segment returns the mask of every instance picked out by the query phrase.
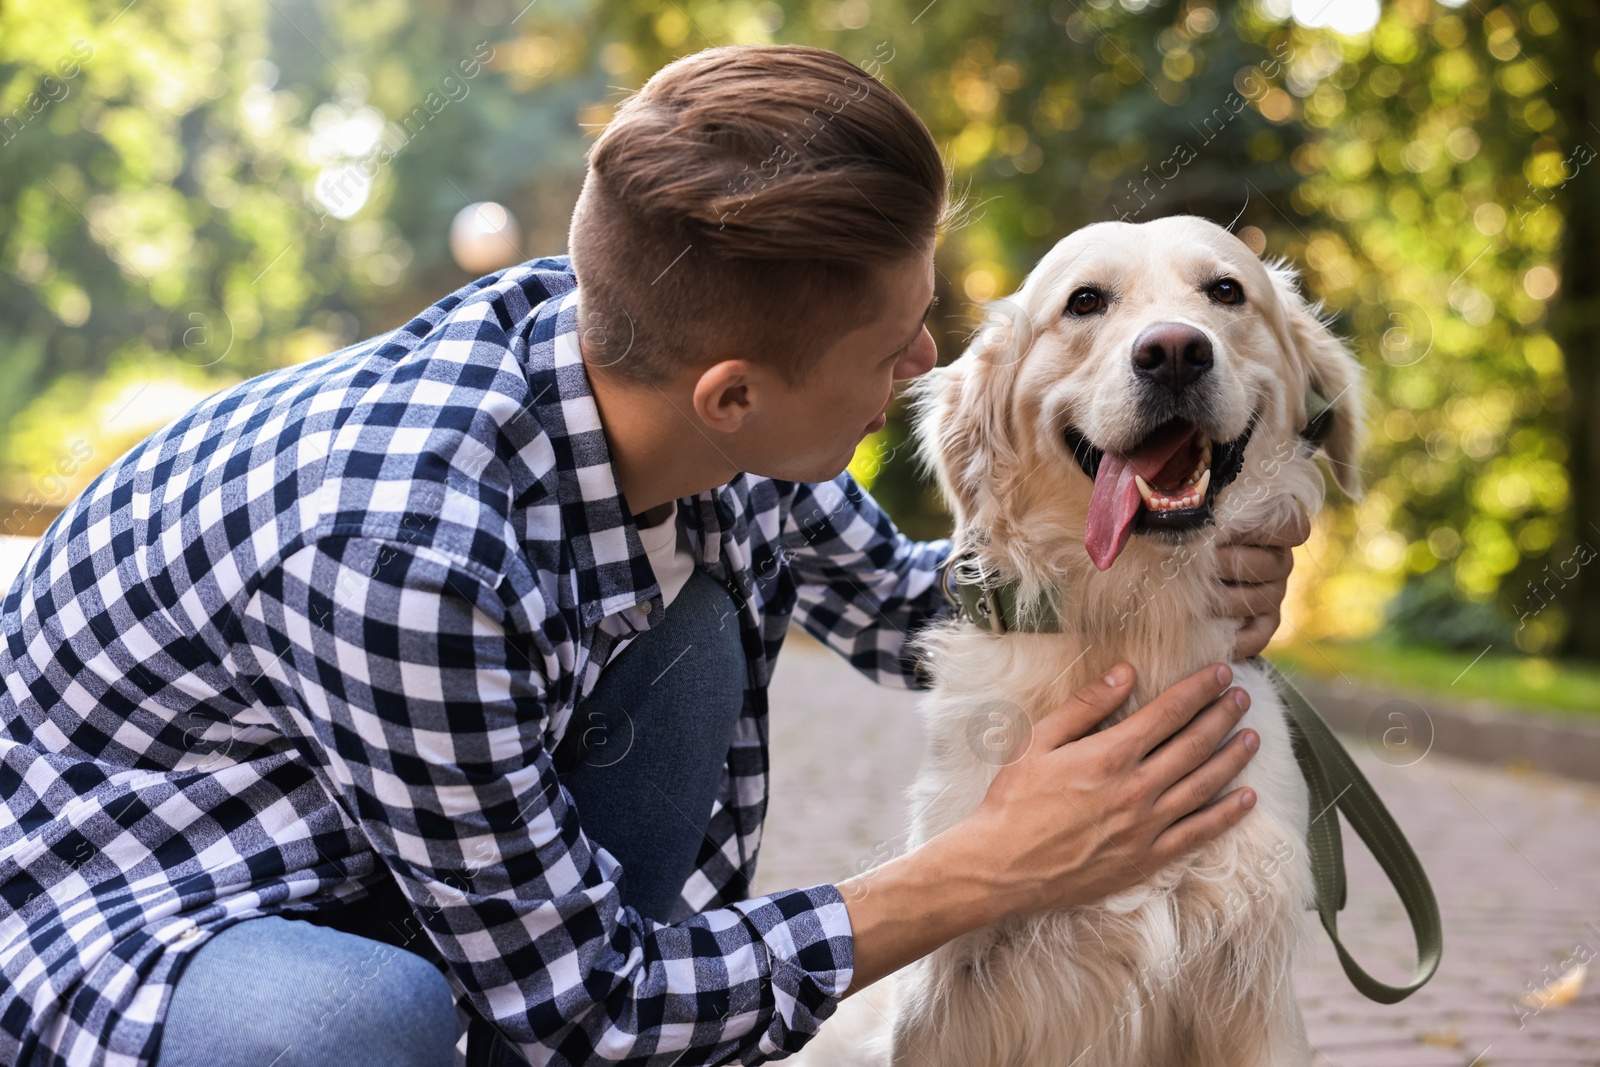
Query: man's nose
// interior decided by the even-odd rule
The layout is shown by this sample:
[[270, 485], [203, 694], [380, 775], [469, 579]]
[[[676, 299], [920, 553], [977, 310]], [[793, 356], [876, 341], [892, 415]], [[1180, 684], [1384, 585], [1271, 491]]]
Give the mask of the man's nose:
[[1181, 392], [1211, 368], [1213, 361], [1212, 344], [1203, 332], [1192, 326], [1176, 323], [1163, 323], [1147, 327], [1135, 340], [1131, 357], [1135, 373], [1176, 394]]
[[895, 367], [895, 380], [905, 380], [921, 376], [933, 368], [937, 362], [937, 347], [926, 327], [921, 335], [910, 347]]

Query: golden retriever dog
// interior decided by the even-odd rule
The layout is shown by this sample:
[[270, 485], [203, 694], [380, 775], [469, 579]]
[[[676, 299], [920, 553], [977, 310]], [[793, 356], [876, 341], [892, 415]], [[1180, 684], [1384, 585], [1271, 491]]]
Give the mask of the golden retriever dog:
[[[1292, 270], [1263, 262], [1229, 231], [1200, 218], [1178, 215], [1141, 224], [1101, 223], [1077, 231], [1050, 250], [959, 359], [917, 382], [918, 439], [953, 509], [959, 573], [1016, 582], [1018, 604], [1053, 604], [1060, 632], [991, 632], [961, 618], [939, 623], [919, 638], [935, 683], [922, 702], [929, 744], [911, 796], [913, 848], [963, 819], [979, 804], [995, 774], [1029, 742], [1030, 726], [1120, 660], [1136, 665], [1137, 689], [1108, 726], [1207, 663], [1230, 660], [1237, 623], [1216, 617], [1216, 545], [1282, 520], [1294, 508], [1315, 516], [1326, 490], [1312, 452], [1322, 450], [1345, 491], [1360, 492], [1355, 461], [1362, 416], [1359, 364], [1298, 293]], [[1253, 701], [1240, 724], [1260, 734], [1260, 751], [1218, 795], [1248, 784], [1259, 797], [1251, 813], [1217, 839], [1131, 888], [1092, 904], [1007, 920], [960, 937], [844, 1003], [800, 1057], [816, 1067], [1291, 1067], [1311, 1060], [1290, 976], [1296, 952], [1306, 941], [1314, 892], [1304, 835], [1311, 815], [1282, 703], [1259, 668], [1236, 663], [1234, 680]], [[1320, 449], [1305, 438], [1308, 386], [1333, 402]]]

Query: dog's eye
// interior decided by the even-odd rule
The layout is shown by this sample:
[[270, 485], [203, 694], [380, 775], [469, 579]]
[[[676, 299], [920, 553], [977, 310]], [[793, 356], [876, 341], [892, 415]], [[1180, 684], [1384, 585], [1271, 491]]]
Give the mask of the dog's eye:
[[1236, 305], [1244, 302], [1244, 293], [1241, 283], [1231, 278], [1224, 278], [1213, 283], [1208, 290], [1210, 296], [1219, 303], [1226, 305]]
[[1079, 316], [1089, 315], [1104, 310], [1106, 306], [1104, 295], [1098, 290], [1091, 287], [1085, 287], [1077, 290], [1070, 296], [1065, 309], [1068, 314]]

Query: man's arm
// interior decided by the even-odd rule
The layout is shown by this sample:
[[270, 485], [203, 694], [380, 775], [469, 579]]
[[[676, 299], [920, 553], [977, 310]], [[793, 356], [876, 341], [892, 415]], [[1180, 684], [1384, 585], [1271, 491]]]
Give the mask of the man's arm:
[[571, 796], [556, 777], [544, 735], [548, 724], [545, 664], [492, 581], [463, 561], [423, 546], [371, 538], [330, 536], [287, 557], [246, 604], [237, 659], [276, 722], [311, 764], [331, 797], [355, 820], [410, 902], [421, 930], [448, 963], [454, 985], [532, 1062], [562, 1065], [622, 1063], [656, 1067], [754, 1058], [798, 1049], [833, 1009], [853, 971], [848, 914], [836, 887], [826, 884], [751, 899], [666, 926], [621, 904], [617, 862], [583, 833]]

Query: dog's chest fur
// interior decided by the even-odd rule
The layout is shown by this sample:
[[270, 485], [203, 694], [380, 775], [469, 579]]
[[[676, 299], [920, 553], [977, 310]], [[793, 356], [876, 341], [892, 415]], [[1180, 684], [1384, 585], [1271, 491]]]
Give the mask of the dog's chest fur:
[[[1249, 784], [1259, 797], [1252, 814], [1217, 840], [1151, 876], [1145, 883], [1094, 904], [1008, 920], [960, 937], [842, 1005], [839, 1015], [799, 1059], [822, 1067], [1128, 1067], [1276, 1067], [1310, 1062], [1289, 975], [1314, 891], [1304, 843], [1308, 796], [1293, 755], [1283, 707], [1266, 677], [1248, 664], [1234, 664], [1235, 680], [1253, 699], [1240, 725], [1258, 731], [1262, 746], [1245, 770], [1219, 793]], [[1135, 664], [1139, 680], [1131, 700], [1106, 723], [1119, 720], [1201, 666], [1229, 659], [1236, 626], [1213, 617], [1214, 554], [1205, 545], [1174, 557], [1155, 546], [1135, 547], [1113, 572], [1076, 575], [1078, 595], [1061, 605], [1062, 632], [994, 635], [963, 621], [944, 624], [921, 638], [934, 683], [921, 705], [928, 736], [924, 760], [911, 790], [911, 848], [959, 822], [981, 802], [994, 775], [1031, 740], [1031, 725], [1119, 661]]]
[[[1306, 942], [1314, 890], [1305, 842], [1309, 798], [1292, 750], [1285, 710], [1270, 682], [1249, 663], [1235, 663], [1233, 682], [1249, 691], [1252, 703], [1240, 724], [1260, 734], [1261, 747], [1244, 771], [1218, 793], [1249, 784], [1259, 798], [1250, 814], [1216, 840], [1150, 876], [1145, 882], [1093, 904], [1008, 920], [966, 934], [846, 1001], [797, 1062], [822, 1067], [1305, 1067], [1311, 1058], [1290, 976], [1297, 950]], [[919, 638], [933, 682], [920, 707], [928, 735], [925, 756], [910, 792], [912, 848], [960, 821], [981, 802], [996, 773], [1032, 735], [1027, 727], [1120, 661], [1135, 665], [1139, 683], [1117, 721], [1207, 663], [1230, 660], [1237, 624], [1216, 617], [1217, 566], [1212, 544], [1278, 523], [1290, 506], [1314, 511], [1321, 500], [1320, 476], [1306, 458], [1285, 462], [1268, 493], [1242, 493], [1218, 510], [1215, 530], [1177, 546], [1154, 538], [1134, 538], [1114, 567], [1102, 574], [1087, 564], [1053, 578], [1069, 594], [1059, 605], [1062, 632], [990, 634], [963, 620], [942, 623]], [[1034, 542], [1026, 559], [1073, 558]], [[1034, 571], [1024, 602], [1051, 579]], [[1078, 532], [1062, 523], [1061, 543], [1070, 544]], [[1021, 555], [1011, 556], [1010, 571], [1027, 573]]]
[[[1289, 972], [1313, 890], [1304, 840], [1308, 804], [1281, 703], [1262, 673], [1239, 663], [1234, 679], [1253, 699], [1242, 723], [1261, 735], [1261, 748], [1244, 771], [1220, 792], [1249, 784], [1259, 796], [1253, 813], [1222, 837], [1128, 890], [1094, 904], [1004, 921], [952, 941], [897, 976], [891, 1062], [898, 1067], [1101, 1067], [1141, 1063], [1194, 1066], [1295, 1063], [1299, 1015], [1293, 1004]], [[1112, 571], [1074, 573], [1060, 611], [1062, 633], [991, 634], [965, 622], [949, 622], [922, 639], [935, 681], [922, 706], [929, 737], [927, 753], [912, 790], [912, 848], [960, 821], [980, 803], [996, 772], [1032, 740], [1030, 726], [1117, 662], [1134, 663], [1139, 679], [1133, 698], [1106, 723], [1119, 720], [1204, 664], [1229, 660], [1236, 625], [1213, 616], [1216, 567], [1210, 538], [1175, 547], [1162, 541], [1132, 546]]]

